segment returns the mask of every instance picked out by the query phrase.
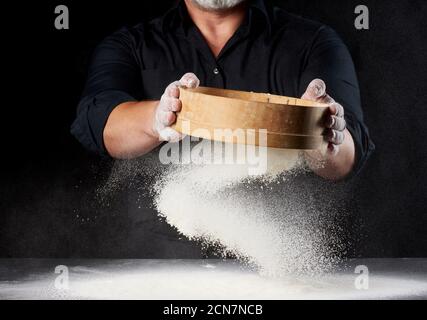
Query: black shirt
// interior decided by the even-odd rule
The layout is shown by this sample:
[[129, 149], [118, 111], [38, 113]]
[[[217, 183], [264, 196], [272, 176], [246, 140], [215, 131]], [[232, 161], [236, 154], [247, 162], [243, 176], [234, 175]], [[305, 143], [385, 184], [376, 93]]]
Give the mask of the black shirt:
[[216, 59], [200, 32], [189, 17], [183, 0], [163, 16], [148, 22], [144, 22], [132, 28], [125, 28], [106, 38], [95, 51], [86, 86], [77, 111], [77, 117], [72, 126], [72, 133], [87, 149], [103, 154], [107, 154], [103, 142], [103, 130], [109, 115], [114, 108], [122, 102], [159, 99], [167, 85], [179, 79], [187, 72], [195, 73], [203, 86], [269, 93], [296, 97], [301, 97], [310, 82], [316, 78], [324, 79], [328, 94], [343, 105], [348, 128], [355, 142], [357, 163], [354, 172], [360, 169], [374, 148], [363, 120], [358, 83], [351, 56], [342, 41], [332, 29], [321, 24], [292, 15], [281, 9], [271, 7], [260, 0], [249, 1], [248, 11], [245, 20], [222, 50]]

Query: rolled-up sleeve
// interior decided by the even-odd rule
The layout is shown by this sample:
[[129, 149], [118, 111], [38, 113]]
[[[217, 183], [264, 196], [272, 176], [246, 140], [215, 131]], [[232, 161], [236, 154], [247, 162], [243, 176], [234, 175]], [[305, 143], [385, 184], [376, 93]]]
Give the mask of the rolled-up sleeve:
[[351, 56], [347, 48], [338, 35], [330, 28], [322, 26], [318, 31], [314, 39], [308, 52], [306, 61], [299, 86], [299, 90], [302, 95], [310, 82], [315, 78], [319, 78], [325, 81], [328, 94], [344, 107], [345, 111], [345, 119], [347, 123], [347, 128], [354, 140], [356, 155], [356, 162], [352, 172], [351, 176], [358, 174], [375, 148], [374, 144], [370, 137], [368, 129], [364, 123], [363, 110], [362, 112], [360, 93], [357, 76]]
[[139, 65], [136, 58], [134, 41], [131, 35], [127, 29], [122, 29], [104, 40], [95, 50], [89, 70], [87, 82], [81, 99], [77, 108], [77, 113], [76, 118], [71, 127], [71, 132], [84, 147], [89, 150], [99, 154], [107, 155], [103, 140], [103, 132], [109, 116], [115, 107], [125, 102], [133, 101], [137, 100], [141, 85], [141, 78]]

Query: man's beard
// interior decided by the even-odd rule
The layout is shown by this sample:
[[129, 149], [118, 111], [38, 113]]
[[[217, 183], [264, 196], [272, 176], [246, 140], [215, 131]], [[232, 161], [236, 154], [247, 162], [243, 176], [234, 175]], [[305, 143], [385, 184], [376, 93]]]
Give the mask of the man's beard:
[[192, 0], [195, 4], [204, 9], [209, 10], [219, 10], [232, 8], [245, 1], [246, 0]]

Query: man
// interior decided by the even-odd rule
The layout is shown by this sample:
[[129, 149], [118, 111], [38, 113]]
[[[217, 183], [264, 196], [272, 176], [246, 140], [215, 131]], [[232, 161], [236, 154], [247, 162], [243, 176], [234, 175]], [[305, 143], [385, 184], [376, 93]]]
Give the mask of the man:
[[[331, 180], [339, 180], [358, 172], [374, 148], [364, 124], [357, 78], [348, 50], [333, 30], [320, 24], [291, 15], [280, 9], [272, 8], [260, 0], [183, 0], [162, 17], [129, 29], [123, 29], [104, 40], [96, 50], [90, 70], [87, 85], [78, 109], [78, 114], [71, 131], [88, 149], [117, 158], [133, 158], [146, 154], [165, 141], [178, 141], [182, 136], [170, 127], [176, 120], [176, 112], [180, 110], [179, 86], [196, 87], [200, 84], [206, 86], [296, 96], [330, 104], [330, 114], [325, 124], [327, 131], [328, 151], [325, 155], [317, 151], [305, 152], [316, 174]], [[316, 166], [321, 161], [324, 165]]]

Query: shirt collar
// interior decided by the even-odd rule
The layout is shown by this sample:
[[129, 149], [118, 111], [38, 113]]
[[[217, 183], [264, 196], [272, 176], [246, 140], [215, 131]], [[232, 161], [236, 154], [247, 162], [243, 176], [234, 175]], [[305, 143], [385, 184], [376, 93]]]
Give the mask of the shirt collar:
[[[166, 12], [161, 21], [163, 31], [166, 27], [178, 28], [184, 28], [192, 23], [186, 9], [185, 4], [183, 0], [178, 0], [172, 8]], [[272, 11], [270, 6], [266, 5], [265, 0], [248, 0], [249, 16], [250, 22], [252, 25], [253, 20], [261, 17], [264, 21], [267, 27], [269, 32], [271, 32], [272, 20]], [[257, 13], [254, 15], [253, 13]]]
[[270, 31], [271, 31], [272, 21], [272, 8], [268, 5], [266, 4], [264, 0], [250, 0], [249, 3], [249, 8], [251, 8], [260, 13], [265, 20], [265, 22], [269, 30]]

